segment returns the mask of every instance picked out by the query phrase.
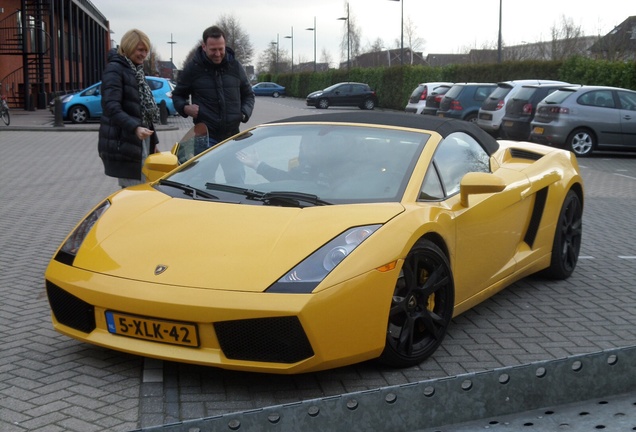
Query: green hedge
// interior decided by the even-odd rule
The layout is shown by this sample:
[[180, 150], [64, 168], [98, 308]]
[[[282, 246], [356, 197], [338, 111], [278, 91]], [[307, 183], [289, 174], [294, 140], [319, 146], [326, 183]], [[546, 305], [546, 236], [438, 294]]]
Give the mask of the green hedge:
[[370, 68], [334, 69], [324, 72], [315, 73], [311, 72], [276, 74], [261, 74], [258, 81], [272, 81], [286, 87], [287, 96], [302, 98], [313, 91], [319, 90], [339, 82], [350, 81], [367, 83], [377, 92], [380, 107], [390, 109], [403, 110], [413, 89], [421, 82], [446, 81], [453, 82], [494, 82], [525, 79], [547, 79], [564, 81], [575, 84], [596, 85], [605, 85], [631, 89], [636, 89], [636, 62], [611, 62], [580, 57], [573, 57], [564, 61], [532, 61], [504, 62], [500, 64], [460, 65], [452, 65], [441, 67], [413, 66], [409, 65], [389, 67]]

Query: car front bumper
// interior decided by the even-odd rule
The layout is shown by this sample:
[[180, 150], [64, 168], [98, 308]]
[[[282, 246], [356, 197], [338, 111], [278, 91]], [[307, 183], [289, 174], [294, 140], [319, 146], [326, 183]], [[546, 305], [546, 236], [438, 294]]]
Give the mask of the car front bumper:
[[[399, 268], [385, 273], [374, 270], [314, 294], [285, 294], [221, 291], [156, 284], [98, 274], [51, 261], [45, 276], [54, 329], [59, 332], [85, 342], [129, 353], [156, 358], [237, 370], [287, 374], [319, 370], [342, 366], [378, 357], [384, 348], [390, 304]], [[154, 322], [184, 323], [196, 327], [198, 346], [182, 346], [153, 339], [125, 336], [109, 332], [108, 314], [113, 312]]]

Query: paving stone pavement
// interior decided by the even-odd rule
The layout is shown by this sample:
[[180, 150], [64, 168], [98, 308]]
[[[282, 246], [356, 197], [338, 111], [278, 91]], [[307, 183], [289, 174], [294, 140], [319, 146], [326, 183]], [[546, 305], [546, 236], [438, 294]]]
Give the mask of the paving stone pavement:
[[[577, 272], [567, 281], [554, 282], [536, 278], [524, 279], [455, 319], [442, 346], [432, 358], [415, 367], [399, 370], [386, 368], [370, 362], [323, 372], [290, 376], [245, 373], [146, 359], [84, 344], [53, 332], [42, 277], [48, 261], [63, 238], [89, 209], [118, 188], [115, 180], [105, 176], [96, 153], [96, 124], [52, 130], [52, 116], [41, 113], [14, 113], [11, 129], [0, 127], [0, 335], [0, 431], [130, 431], [151, 426], [221, 414], [466, 373], [635, 345], [636, 303], [636, 234], [633, 228], [633, 216], [636, 212], [636, 155], [604, 155], [580, 160], [586, 185], [583, 246]], [[172, 118], [159, 132], [161, 150], [167, 150], [189, 126], [189, 120]], [[276, 104], [289, 104], [293, 101], [278, 100]]]

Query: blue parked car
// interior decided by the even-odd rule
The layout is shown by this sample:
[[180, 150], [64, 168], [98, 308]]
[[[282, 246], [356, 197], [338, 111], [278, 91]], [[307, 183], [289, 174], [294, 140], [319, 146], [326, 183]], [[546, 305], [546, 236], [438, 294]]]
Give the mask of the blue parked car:
[[260, 82], [252, 86], [255, 95], [260, 96], [271, 96], [277, 98], [280, 96], [285, 95], [285, 87], [284, 87], [272, 82]]
[[[102, 114], [101, 99], [101, 81], [77, 93], [66, 95], [61, 97], [62, 107], [62, 117], [74, 123], [84, 123], [91, 119], [96, 119], [100, 118]], [[169, 115], [175, 115], [176, 113], [172, 99], [172, 91], [175, 85], [167, 79], [158, 77], [148, 77], [146, 79], [158, 105], [163, 100], [165, 100], [167, 109]], [[50, 108], [54, 111], [54, 103]]]

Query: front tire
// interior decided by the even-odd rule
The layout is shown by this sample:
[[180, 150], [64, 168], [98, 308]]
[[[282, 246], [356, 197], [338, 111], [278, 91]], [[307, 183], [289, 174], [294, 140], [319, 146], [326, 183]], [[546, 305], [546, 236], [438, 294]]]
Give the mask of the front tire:
[[572, 274], [577, 264], [580, 250], [582, 235], [582, 217], [583, 209], [581, 200], [577, 193], [570, 189], [567, 194], [563, 203], [558, 219], [553, 243], [551, 261], [550, 267], [542, 272], [543, 276], [553, 279], [566, 279]]
[[85, 123], [88, 119], [89, 115], [87, 109], [82, 106], [73, 106], [69, 111], [68, 115], [70, 120], [74, 123], [80, 124]]
[[379, 359], [382, 363], [395, 367], [408, 367], [417, 365], [434, 353], [441, 343], [446, 333], [451, 320], [454, 308], [454, 282], [448, 259], [438, 246], [425, 238], [416, 243], [406, 258], [395, 287], [389, 314], [385, 348]]
[[324, 98], [319, 100], [316, 107], [320, 109], [327, 109], [329, 106], [329, 100]]
[[567, 148], [571, 150], [577, 157], [585, 157], [591, 155], [593, 151], [596, 146], [596, 139], [589, 130], [585, 129], [576, 129], [568, 136], [566, 144]]

